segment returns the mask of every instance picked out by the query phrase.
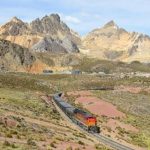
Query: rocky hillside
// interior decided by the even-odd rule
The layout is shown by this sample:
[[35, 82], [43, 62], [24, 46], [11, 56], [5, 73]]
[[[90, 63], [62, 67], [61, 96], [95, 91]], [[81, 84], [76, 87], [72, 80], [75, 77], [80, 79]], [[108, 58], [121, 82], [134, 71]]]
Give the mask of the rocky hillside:
[[144, 62], [149, 62], [150, 58], [150, 37], [146, 35], [141, 34], [134, 32], [131, 33], [126, 31], [125, 29], [119, 27], [114, 21], [110, 21], [105, 25], [101, 28], [95, 29], [82, 39], [82, 43], [81, 52], [85, 53], [89, 56], [92, 57], [96, 57], [101, 59], [118, 60], [129, 62], [136, 60]]
[[33, 45], [31, 49], [35, 52], [44, 52], [59, 53], [78, 53], [79, 51], [77, 45], [72, 42], [72, 41], [67, 38], [65, 38], [62, 40], [55, 40], [51, 38], [46, 37], [42, 39], [39, 42], [34, 45]]
[[[59, 15], [55, 14], [51, 14], [50, 16], [46, 16], [41, 19], [38, 18], [30, 23], [26, 23], [19, 19], [15, 17], [5, 24], [0, 27], [0, 38], [3, 39], [11, 41], [13, 43], [15, 43], [24, 47], [33, 49], [37, 51], [47, 51], [52, 52], [56, 50], [54, 49], [58, 49], [57, 52], [79, 52], [77, 45], [78, 44], [80, 44], [80, 37], [74, 32], [64, 23], [61, 21]], [[49, 49], [50, 50], [46, 50], [47, 44], [54, 48], [53, 50]], [[47, 42], [45, 42], [45, 37], [47, 40]]]
[[24, 48], [23, 48], [20, 46], [16, 44], [12, 44], [11, 42], [4, 40], [0, 40], [0, 70], [7, 71], [7, 70], [12, 71], [30, 71], [31, 68], [33, 64], [36, 60], [36, 58], [30, 53], [28, 49]]
[[[65, 48], [62, 47], [61, 52], [63, 53], [60, 53], [60, 51], [58, 43], [54, 42], [53, 41], [53, 40], [43, 38], [43, 44], [41, 41], [41, 45], [36, 44], [34, 47], [34, 51], [32, 51], [19, 45], [11, 43], [10, 41], [0, 39], [0, 72], [3, 71], [11, 71], [37, 73], [42, 73], [44, 69], [45, 70], [63, 71], [64, 70], [72, 69], [72, 66], [79, 64], [80, 56], [81, 58], [80, 54], [68, 53]], [[39, 47], [44, 50], [43, 51], [39, 51], [35, 48]], [[43, 46], [45, 43], [46, 47]], [[49, 53], [49, 51], [51, 52], [53, 53]], [[58, 54], [59, 52], [59, 56]]]

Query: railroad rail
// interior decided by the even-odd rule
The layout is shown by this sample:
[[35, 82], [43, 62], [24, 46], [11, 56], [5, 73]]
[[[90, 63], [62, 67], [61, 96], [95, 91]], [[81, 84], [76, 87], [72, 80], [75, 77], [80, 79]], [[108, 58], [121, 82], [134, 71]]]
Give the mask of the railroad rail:
[[100, 140], [100, 142], [104, 143], [104, 144], [108, 145], [114, 149], [119, 150], [133, 150], [133, 149], [128, 147], [113, 140], [103, 135], [95, 134], [93, 134], [94, 136]]
[[118, 141], [115, 141], [110, 138], [100, 134], [94, 133], [90, 133], [85, 130], [80, 126], [78, 125], [65, 114], [61, 108], [60, 109], [52, 98], [52, 103], [53, 103], [57, 110], [63, 118], [72, 123], [77, 127], [78, 127], [79, 130], [83, 132], [84, 131], [88, 136], [96, 138], [97, 140], [98, 141], [116, 150], [135, 150], [122, 144], [117, 142]]

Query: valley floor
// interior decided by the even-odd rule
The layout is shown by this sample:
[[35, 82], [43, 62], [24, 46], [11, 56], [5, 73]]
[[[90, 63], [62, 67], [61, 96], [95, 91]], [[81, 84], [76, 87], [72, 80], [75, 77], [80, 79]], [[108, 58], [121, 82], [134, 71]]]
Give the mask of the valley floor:
[[[0, 76], [0, 149], [60, 149], [69, 150], [74, 149], [79, 150], [85, 149], [89, 150], [100, 149], [109, 149], [102, 145], [95, 142], [84, 134], [70, 126], [62, 118], [56, 110], [51, 102], [48, 106], [44, 100], [46, 95], [51, 95], [59, 91], [64, 91], [64, 97], [71, 103], [95, 114], [98, 118], [98, 125], [102, 128], [102, 133], [121, 142], [134, 145], [140, 149], [145, 149], [150, 147], [150, 130], [149, 126], [150, 122], [149, 118], [150, 114], [150, 78], [141, 77], [123, 78], [121, 79], [117, 77], [108, 77], [96, 75], [36, 75], [20, 73], [1, 73]], [[89, 91], [88, 88], [97, 88], [100, 87], [113, 87], [115, 90], [95, 90]]]

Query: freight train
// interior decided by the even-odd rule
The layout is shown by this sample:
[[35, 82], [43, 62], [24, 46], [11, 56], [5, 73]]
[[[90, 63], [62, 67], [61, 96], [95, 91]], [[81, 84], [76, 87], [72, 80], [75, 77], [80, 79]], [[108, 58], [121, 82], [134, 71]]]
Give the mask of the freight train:
[[53, 99], [57, 105], [72, 121], [81, 127], [89, 132], [100, 133], [100, 129], [97, 125], [97, 121], [95, 116], [94, 116], [90, 113], [80, 109], [76, 108], [63, 100], [61, 97], [62, 95], [62, 93], [58, 93], [53, 96]]

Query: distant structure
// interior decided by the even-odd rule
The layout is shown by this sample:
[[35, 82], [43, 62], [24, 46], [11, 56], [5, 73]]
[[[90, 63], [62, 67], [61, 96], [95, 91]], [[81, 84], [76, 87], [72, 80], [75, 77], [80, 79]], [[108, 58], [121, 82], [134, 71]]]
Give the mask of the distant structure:
[[79, 70], [72, 70], [71, 74], [76, 75], [82, 74], [83, 73]]
[[43, 70], [43, 73], [46, 74], [52, 74], [53, 72], [53, 70]]

